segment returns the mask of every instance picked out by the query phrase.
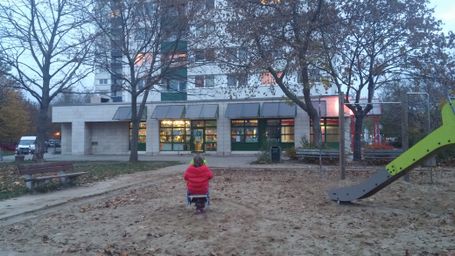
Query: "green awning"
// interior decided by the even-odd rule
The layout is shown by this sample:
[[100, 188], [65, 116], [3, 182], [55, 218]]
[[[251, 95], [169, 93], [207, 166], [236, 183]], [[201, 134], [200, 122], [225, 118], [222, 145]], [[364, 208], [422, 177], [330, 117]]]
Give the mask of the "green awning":
[[160, 106], [156, 106], [155, 109], [152, 114], [151, 118], [154, 119], [160, 119], [158, 120], [167, 119], [180, 119], [184, 118], [185, 106], [181, 105], [162, 105]]
[[[131, 106], [121, 106], [120, 108], [119, 106], [112, 119], [112, 120], [123, 121], [131, 121], [132, 111], [132, 110]], [[141, 120], [146, 120], [147, 112], [147, 108], [145, 108], [142, 116]]]
[[258, 118], [259, 116], [259, 103], [229, 103], [227, 107], [225, 114], [227, 118], [232, 119], [253, 118]]
[[262, 106], [261, 113], [261, 117], [266, 118], [294, 118], [296, 115], [296, 105], [282, 102], [264, 102]]
[[218, 115], [218, 105], [216, 104], [200, 104], [198, 105], [188, 105], [186, 108], [185, 118], [188, 119], [198, 120], [211, 119], [217, 119]]

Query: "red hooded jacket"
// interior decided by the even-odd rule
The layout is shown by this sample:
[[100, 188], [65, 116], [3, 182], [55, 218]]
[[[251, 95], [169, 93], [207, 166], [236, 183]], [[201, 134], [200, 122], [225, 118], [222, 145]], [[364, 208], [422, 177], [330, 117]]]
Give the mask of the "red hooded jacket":
[[189, 193], [194, 194], [206, 194], [208, 193], [209, 185], [209, 180], [213, 178], [213, 174], [211, 170], [205, 165], [204, 165], [197, 167], [193, 166], [195, 165], [190, 165], [187, 169], [184, 174], [184, 178], [187, 184], [187, 186]]

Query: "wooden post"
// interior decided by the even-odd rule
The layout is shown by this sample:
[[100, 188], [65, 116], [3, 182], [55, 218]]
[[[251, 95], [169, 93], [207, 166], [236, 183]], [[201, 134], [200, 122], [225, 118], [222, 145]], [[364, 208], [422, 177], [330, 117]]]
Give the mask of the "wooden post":
[[339, 137], [340, 135], [339, 144], [339, 154], [340, 174], [340, 179], [343, 180], [345, 179], [345, 173], [346, 169], [345, 162], [345, 136], [344, 107], [344, 93], [341, 92], [339, 95]]

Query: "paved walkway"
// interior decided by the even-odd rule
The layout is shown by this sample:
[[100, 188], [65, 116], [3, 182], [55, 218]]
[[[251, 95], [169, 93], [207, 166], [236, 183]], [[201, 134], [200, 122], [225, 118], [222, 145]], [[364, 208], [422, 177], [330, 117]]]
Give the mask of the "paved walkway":
[[[159, 170], [122, 175], [106, 181], [98, 182], [93, 184], [65, 189], [60, 191], [38, 194], [32, 194], [26, 195], [16, 198], [0, 201], [0, 225], [7, 223], [7, 219], [20, 215], [51, 207], [60, 205], [68, 202], [103, 194], [131, 186], [142, 184], [152, 181], [156, 172], [175, 173], [182, 173], [192, 158], [192, 155], [162, 155], [154, 156], [140, 155], [140, 160], [160, 160], [164, 161], [168, 160], [181, 161], [181, 165], [167, 167]], [[228, 156], [224, 157], [207, 155], [206, 158], [210, 167], [253, 167], [250, 163], [257, 158], [254, 156]], [[46, 155], [45, 159], [51, 161], [109, 161], [113, 160], [120, 161], [127, 161], [129, 157], [125, 155], [83, 156], [61, 155]], [[259, 168], [287, 168], [291, 166], [287, 164], [275, 164], [271, 165], [260, 165]]]

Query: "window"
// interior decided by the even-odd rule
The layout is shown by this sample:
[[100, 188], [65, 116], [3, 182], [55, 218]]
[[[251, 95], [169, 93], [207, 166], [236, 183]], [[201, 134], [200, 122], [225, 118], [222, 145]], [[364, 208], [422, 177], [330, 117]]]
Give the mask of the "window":
[[234, 143], [258, 143], [258, 120], [248, 119], [250, 120], [231, 120], [231, 142]]
[[173, 54], [164, 54], [163, 57], [165, 60], [173, 62], [183, 62], [187, 60], [187, 53], [183, 52], [177, 52]]
[[260, 0], [260, 2], [263, 6], [264, 5], [279, 4], [282, 3], [283, 0]]
[[198, 49], [194, 50], [194, 60], [197, 62], [210, 61], [214, 61], [216, 57], [216, 52], [214, 48], [211, 48], [207, 49]]
[[205, 24], [200, 22], [198, 22], [194, 25], [195, 35], [198, 36], [203, 36], [205, 32]]
[[210, 49], [206, 49], [205, 52], [205, 59], [208, 61], [214, 61], [216, 57], [216, 54], [215, 49], [211, 48]]
[[[199, 151], [203, 150], [208, 151], [216, 151], [217, 147], [217, 124], [216, 120], [191, 120], [191, 125], [193, 149], [195, 151]], [[201, 142], [202, 137], [205, 138]], [[200, 133], [202, 130], [202, 134]], [[202, 143], [203, 145], [199, 144]]]
[[195, 76], [195, 87], [204, 87], [204, 76], [202, 75], [199, 75]]
[[241, 47], [239, 48], [238, 49], [238, 59], [242, 62], [243, 62], [247, 61], [248, 57], [248, 53], [246, 49], [247, 48]]
[[214, 9], [215, 5], [215, 1], [213, 0], [206, 0], [206, 9]]
[[245, 62], [248, 58], [248, 53], [245, 47], [230, 47], [226, 49], [226, 55], [225, 57], [227, 61], [232, 62]]
[[261, 75], [261, 83], [264, 85], [271, 85], [275, 84], [275, 80], [271, 73], [267, 72], [263, 72]]
[[236, 87], [237, 85], [237, 80], [235, 76], [236, 75], [227, 75], [227, 86], [230, 87]]
[[205, 87], [214, 87], [215, 85], [215, 76], [213, 75], [206, 75], [205, 78]]
[[198, 50], [194, 50], [194, 57], [196, 62], [200, 62], [205, 60], [205, 53], [203, 49], [196, 49]]
[[138, 66], [140, 66], [144, 64], [150, 64], [152, 61], [152, 54], [150, 53], [138, 53], [140, 54], [136, 55], [135, 61], [135, 65]]
[[[322, 135], [322, 143], [329, 147], [334, 147], [334, 148], [338, 147], [339, 139], [339, 119], [335, 117], [321, 117], [320, 122], [321, 129]], [[312, 125], [313, 127], [311, 120], [310, 121], [310, 141], [313, 145], [314, 144], [313, 137], [313, 132]]]
[[199, 22], [194, 25], [195, 35], [198, 36], [205, 36], [208, 34], [214, 33], [216, 28], [216, 26], [214, 22], [203, 23]]
[[99, 79], [99, 84], [102, 85], [107, 85], [108, 83], [108, 79]]
[[214, 22], [210, 22], [206, 24], [206, 33], [211, 33], [215, 32], [215, 24]]
[[139, 78], [137, 84], [137, 89], [140, 90], [144, 88], [145, 84], [146, 78]]
[[[140, 122], [139, 127], [138, 145], [137, 147], [138, 151], [145, 151], [146, 149], [146, 122]], [[130, 123], [129, 128], [129, 132], [130, 140], [128, 141], [131, 141], [132, 131], [132, 123]], [[131, 144], [130, 146], [129, 145], [131, 151]]]
[[[275, 85], [276, 83], [275, 79], [271, 73], [267, 72], [263, 72], [261, 75], [261, 83], [264, 85]], [[280, 77], [284, 76], [283, 75], [283, 72], [277, 72], [277, 76]]]
[[[321, 81], [321, 77], [320, 70], [316, 68], [313, 67], [308, 69], [308, 77], [311, 82], [317, 82]], [[297, 75], [298, 83], [303, 83], [302, 73], [299, 71]]]
[[228, 87], [236, 87], [245, 86], [247, 83], [247, 75], [245, 74], [228, 74], [227, 77], [227, 83]]
[[196, 76], [195, 77], [195, 87], [214, 87], [215, 85], [215, 76], [213, 75], [198, 75]]
[[160, 151], [183, 151], [190, 150], [190, 142], [191, 136], [190, 125], [190, 121], [178, 120], [161, 120], [160, 123]]
[[171, 79], [167, 81], [167, 88], [169, 91], [173, 91], [184, 92], [186, 91], [186, 81], [184, 80]]
[[294, 141], [294, 119], [268, 119], [266, 122], [267, 126], [266, 127], [266, 138], [271, 141], [279, 143], [293, 143]]

